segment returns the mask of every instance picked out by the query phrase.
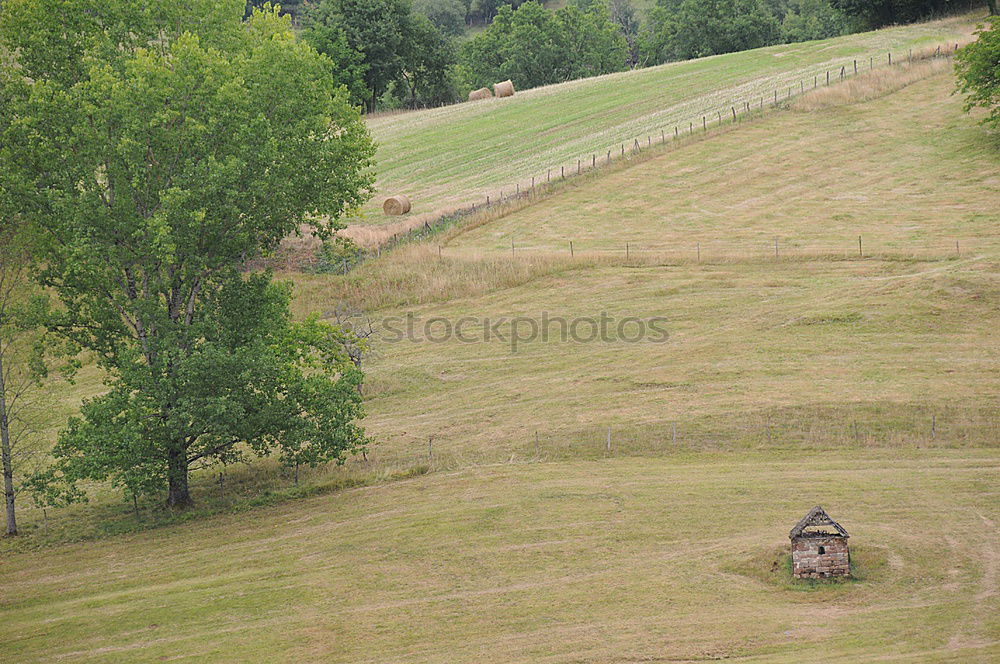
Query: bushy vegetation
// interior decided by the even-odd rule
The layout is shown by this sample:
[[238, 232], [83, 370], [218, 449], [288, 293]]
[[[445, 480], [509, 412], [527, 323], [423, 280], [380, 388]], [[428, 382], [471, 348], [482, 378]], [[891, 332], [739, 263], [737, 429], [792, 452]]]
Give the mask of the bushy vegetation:
[[957, 56], [957, 68], [960, 90], [967, 95], [966, 111], [976, 107], [987, 109], [988, 113], [985, 122], [1000, 130], [1000, 18], [992, 18], [991, 26], [980, 31], [978, 40], [961, 50]]
[[106, 481], [131, 495], [167, 493], [167, 503], [181, 508], [191, 502], [188, 479], [192, 466], [229, 462], [247, 453], [276, 454], [288, 465], [337, 460], [363, 444], [358, 371], [346, 354], [347, 332], [315, 320], [291, 321], [289, 290], [264, 273], [247, 274], [248, 260], [261, 256], [304, 225], [327, 237], [340, 227], [339, 218], [370, 197], [372, 142], [357, 112], [329, 76], [330, 61], [293, 36], [289, 21], [267, 7], [244, 22], [242, 0], [160, 1], [151, 11], [145, 2], [72, 0], [57, 7], [46, 0], [5, 2], [0, 18], [0, 51], [9, 57], [0, 86], [0, 198], [4, 224], [34, 231], [41, 239], [30, 257], [39, 282], [57, 303], [45, 327], [90, 355], [103, 371], [106, 393], [87, 402], [58, 438], [55, 464], [36, 479], [61, 501], [75, 495], [77, 481]]
[[552, 13], [536, 2], [527, 2], [516, 11], [507, 6], [501, 7], [490, 27], [463, 45], [461, 53], [461, 63], [469, 85], [476, 88], [508, 79], [512, 80], [517, 88], [528, 88], [623, 70], [626, 65], [627, 43], [608, 13], [599, 9], [583, 10], [571, 5]]

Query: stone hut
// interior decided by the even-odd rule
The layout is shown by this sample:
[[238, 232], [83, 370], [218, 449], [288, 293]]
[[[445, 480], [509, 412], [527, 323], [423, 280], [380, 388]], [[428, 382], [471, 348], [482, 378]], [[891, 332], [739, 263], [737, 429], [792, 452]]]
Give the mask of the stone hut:
[[[825, 512], [821, 506], [815, 506], [790, 532], [793, 577], [799, 578], [850, 577], [850, 557], [848, 545], [849, 534]], [[827, 527], [832, 528], [833, 532], [828, 531]]]

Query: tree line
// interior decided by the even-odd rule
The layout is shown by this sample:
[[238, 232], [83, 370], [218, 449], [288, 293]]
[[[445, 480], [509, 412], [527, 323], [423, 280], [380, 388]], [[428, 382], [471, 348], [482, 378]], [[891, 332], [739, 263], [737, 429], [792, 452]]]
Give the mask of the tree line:
[[[395, 0], [321, 0], [296, 10], [305, 40], [334, 61], [334, 79], [348, 88], [352, 101], [370, 111], [433, 106], [461, 101], [469, 91], [511, 78], [518, 90], [639, 67], [778, 44], [826, 38], [965, 9], [977, 3], [964, 0], [657, 0], [643, 21], [630, 0], [571, 0], [568, 5], [553, 12], [534, 0]], [[488, 27], [466, 38], [465, 28], [478, 10]], [[997, 0], [985, 0], [995, 14]]]

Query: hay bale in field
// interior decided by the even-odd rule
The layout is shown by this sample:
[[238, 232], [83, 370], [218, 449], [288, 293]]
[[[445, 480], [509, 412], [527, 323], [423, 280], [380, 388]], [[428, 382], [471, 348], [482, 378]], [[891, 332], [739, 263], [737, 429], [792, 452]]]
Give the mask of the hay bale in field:
[[383, 204], [383, 210], [386, 215], [395, 216], [406, 214], [411, 210], [411, 203], [409, 198], [405, 195], [399, 194], [386, 199]]
[[513, 96], [515, 94], [515, 90], [512, 81], [508, 79], [507, 81], [501, 82], [494, 85], [494, 89], [496, 97], [500, 98]]
[[470, 92], [468, 98], [469, 101], [475, 101], [488, 98], [492, 98], [493, 94], [489, 88], [484, 87]]

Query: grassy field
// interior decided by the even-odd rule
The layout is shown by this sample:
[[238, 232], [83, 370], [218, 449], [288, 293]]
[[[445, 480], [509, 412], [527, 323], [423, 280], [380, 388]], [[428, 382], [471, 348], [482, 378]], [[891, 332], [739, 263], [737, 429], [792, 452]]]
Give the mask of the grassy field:
[[[306, 474], [301, 488], [268, 462], [230, 468], [216, 503], [216, 470], [195, 474], [195, 495], [206, 511], [237, 510], [132, 534], [157, 522], [147, 502], [137, 524], [126, 507], [97, 486], [92, 504], [56, 512], [44, 531], [37, 510], [23, 511], [27, 537], [0, 543], [0, 657], [4, 662], [141, 661], [467, 662], [830, 661], [992, 662], [1000, 658], [1000, 483], [1000, 260], [997, 239], [1000, 149], [962, 108], [949, 76], [940, 72], [883, 98], [851, 104], [832, 92], [763, 118], [566, 183], [550, 196], [502, 217], [486, 216], [370, 261], [347, 275], [294, 274], [296, 315], [330, 311], [348, 299], [382, 328], [366, 365], [367, 428], [376, 440], [366, 459]], [[792, 582], [784, 553], [789, 528], [817, 502], [850, 531], [856, 580], [844, 583]], [[550, 320], [549, 339], [524, 338], [541, 318], [596, 319], [661, 319], [667, 340], [571, 340]], [[99, 393], [99, 374], [89, 367], [75, 386], [58, 384], [44, 429], [51, 437], [82, 397]], [[386, 324], [403, 326], [411, 313], [420, 342], [391, 342]], [[467, 317], [466, 339], [429, 341], [423, 324], [433, 335]], [[51, 540], [94, 539], [48, 547]]]
[[857, 236], [862, 235], [868, 250], [954, 255], [956, 239], [969, 252], [996, 249], [996, 201], [1000, 195], [997, 148], [961, 111], [961, 98], [949, 96], [955, 86], [952, 77], [940, 74], [873, 103], [845, 105], [811, 112], [796, 109], [755, 122], [716, 140], [699, 141], [580, 186], [569, 193], [544, 200], [515, 215], [463, 234], [445, 244], [449, 252], [470, 249], [509, 252], [512, 238], [522, 250], [567, 250], [570, 239], [577, 249], [623, 252], [628, 241], [632, 250], [679, 257], [690, 254], [700, 242], [704, 257], [760, 256], [772, 251], [775, 238], [786, 256], [823, 252], [857, 254]]
[[[997, 591], [1000, 457], [995, 449], [910, 452], [804, 453], [785, 451], [682, 455], [663, 458], [501, 465], [425, 477], [375, 489], [360, 489], [166, 530], [14, 557], [0, 567], [4, 599], [0, 635], [6, 662], [292, 661], [301, 662], [485, 662], [814, 661], [991, 662], [1000, 657], [1000, 595]], [[783, 569], [788, 529], [817, 501], [850, 531], [857, 581], [832, 585], [790, 581]]]
[[[532, 176], [544, 176], [547, 169], [576, 164], [576, 160], [646, 136], [744, 101], [772, 96], [777, 88], [785, 95], [788, 87], [849, 65], [857, 58], [866, 66], [875, 55], [883, 64], [889, 50], [904, 58], [909, 49], [967, 40], [975, 22], [971, 16], [848, 36], [820, 42], [785, 45], [666, 65], [524, 91], [514, 97], [370, 119], [369, 126], [380, 146], [377, 157], [380, 194], [407, 193], [415, 202], [411, 219], [498, 195], [501, 188], [527, 184]], [[384, 222], [380, 207], [383, 196], [376, 196], [367, 209], [367, 222]]]
[[[380, 438], [378, 453], [393, 457], [421, 453], [432, 435], [439, 453], [470, 461], [532, 454], [537, 436], [545, 454], [599, 454], [611, 426], [615, 446], [644, 455], [676, 444], [696, 446], [787, 445], [996, 445], [998, 434], [1000, 341], [994, 331], [1000, 320], [995, 202], [1000, 198], [1000, 156], [973, 118], [963, 115], [949, 76], [941, 73], [881, 99], [809, 112], [795, 109], [640, 161], [631, 167], [569, 185], [559, 193], [498, 220], [443, 235], [440, 257], [434, 241], [392, 253], [346, 277], [298, 277], [300, 312], [331, 310], [341, 298], [352, 299], [377, 320], [414, 314], [419, 337], [430, 320], [563, 317], [666, 318], [668, 343], [579, 343], [563, 339], [557, 325], [547, 341], [524, 342], [512, 352], [510, 322], [486, 344], [484, 324], [471, 322], [462, 329], [479, 344], [458, 341], [380, 344], [369, 366], [369, 428]], [[430, 335], [440, 337], [446, 323], [435, 323]], [[530, 335], [532, 323], [524, 321], [517, 334]], [[863, 257], [858, 255], [857, 236], [864, 236]]]

